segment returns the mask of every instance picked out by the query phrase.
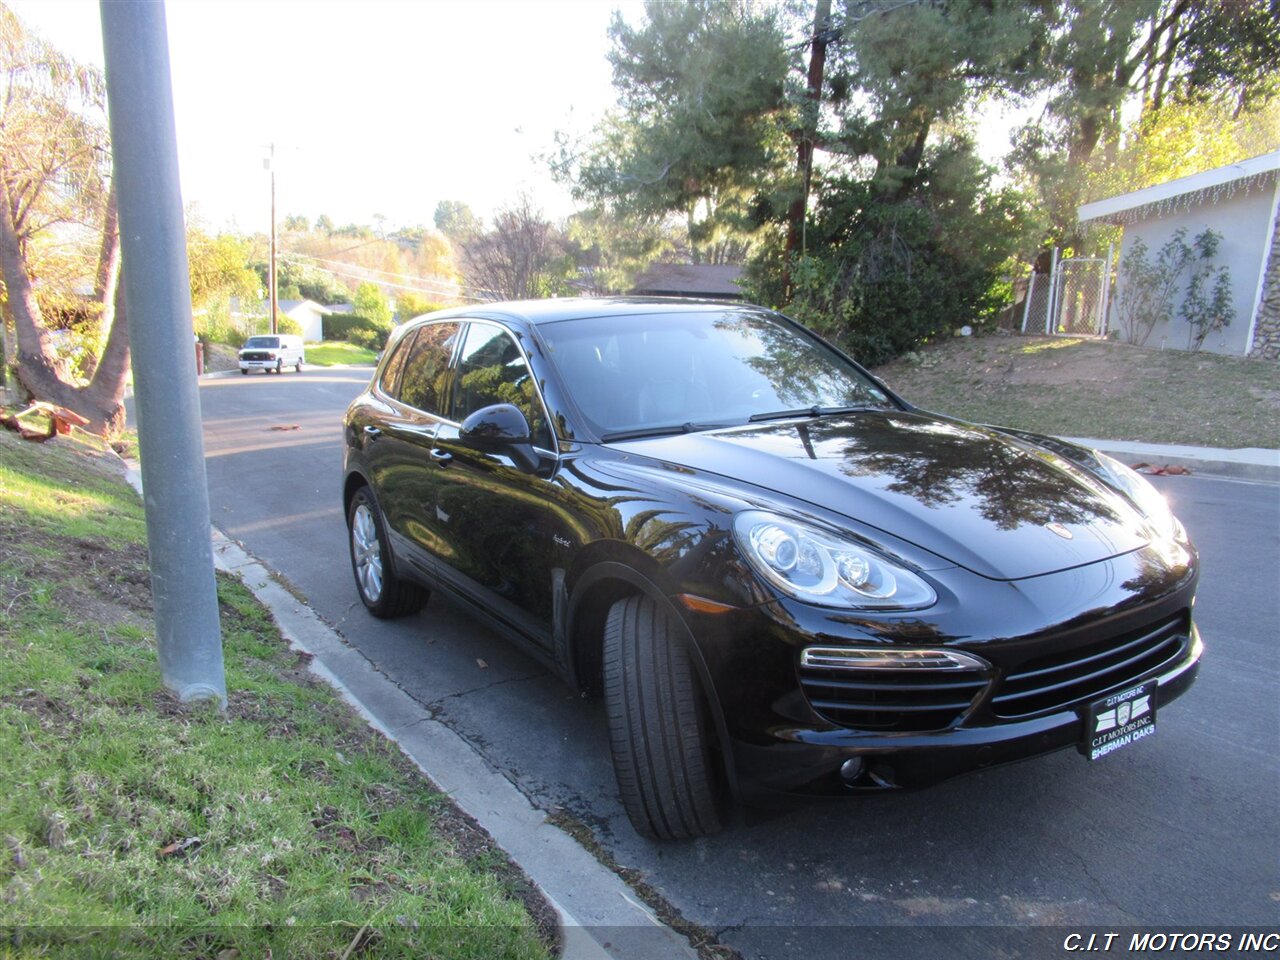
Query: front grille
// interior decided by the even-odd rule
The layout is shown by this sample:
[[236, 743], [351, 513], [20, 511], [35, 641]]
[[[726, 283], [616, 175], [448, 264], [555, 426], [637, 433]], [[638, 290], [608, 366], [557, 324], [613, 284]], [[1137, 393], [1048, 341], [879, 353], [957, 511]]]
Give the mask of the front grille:
[[261, 361], [271, 359], [270, 355], [264, 351], [249, 351], [241, 354], [240, 359], [248, 361]]
[[964, 713], [988, 682], [978, 670], [865, 669], [836, 669], [802, 666], [799, 670], [802, 687], [814, 711], [830, 722], [851, 729], [883, 731], [926, 731], [948, 728]]
[[1073, 650], [1027, 661], [1008, 673], [992, 700], [992, 711], [1001, 718], [1017, 718], [1064, 708], [1081, 701], [1093, 699], [1109, 689], [1127, 684], [1177, 661], [1183, 654], [1189, 641], [1189, 620], [1185, 613], [1153, 627], [1149, 626]]

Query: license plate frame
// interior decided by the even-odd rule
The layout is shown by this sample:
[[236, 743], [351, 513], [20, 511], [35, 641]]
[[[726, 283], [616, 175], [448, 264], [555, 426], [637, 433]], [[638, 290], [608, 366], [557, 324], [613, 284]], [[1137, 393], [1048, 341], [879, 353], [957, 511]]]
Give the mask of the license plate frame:
[[1088, 761], [1095, 761], [1156, 733], [1156, 696], [1159, 681], [1152, 679], [1098, 699], [1087, 705], [1082, 712], [1083, 732], [1078, 748]]

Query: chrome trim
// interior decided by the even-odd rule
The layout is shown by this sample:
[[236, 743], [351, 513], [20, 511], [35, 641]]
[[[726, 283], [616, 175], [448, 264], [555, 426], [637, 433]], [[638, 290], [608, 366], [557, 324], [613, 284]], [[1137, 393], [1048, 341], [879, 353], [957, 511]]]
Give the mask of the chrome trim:
[[1196, 665], [1202, 657], [1205, 648], [1195, 624], [1191, 624], [1190, 638], [1191, 642], [1187, 656], [1182, 659], [1169, 670], [1154, 677], [1158, 685], [1162, 686], [1171, 682]]
[[801, 653], [801, 667], [842, 670], [899, 670], [990, 671], [990, 665], [976, 656], [960, 651], [936, 649], [880, 649], [833, 647], [807, 647]]

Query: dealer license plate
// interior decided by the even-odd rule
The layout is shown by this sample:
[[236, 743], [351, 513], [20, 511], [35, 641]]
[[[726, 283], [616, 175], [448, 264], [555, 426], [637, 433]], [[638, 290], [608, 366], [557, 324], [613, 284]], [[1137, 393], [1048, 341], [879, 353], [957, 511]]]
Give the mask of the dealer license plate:
[[1142, 684], [1099, 699], [1088, 706], [1084, 712], [1084, 735], [1079, 747], [1081, 753], [1089, 760], [1097, 760], [1117, 750], [1130, 745], [1155, 733], [1155, 725], [1157, 681], [1151, 680]]

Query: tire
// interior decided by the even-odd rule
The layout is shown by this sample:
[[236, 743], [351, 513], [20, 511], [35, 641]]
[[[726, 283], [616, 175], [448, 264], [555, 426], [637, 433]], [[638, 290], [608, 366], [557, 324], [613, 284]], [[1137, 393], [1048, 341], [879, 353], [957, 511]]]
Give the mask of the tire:
[[709, 711], [687, 649], [665, 614], [647, 597], [633, 596], [614, 603], [606, 621], [603, 651], [604, 690], [613, 763], [624, 807], [637, 832], [654, 840], [678, 840], [713, 834], [721, 830], [719, 768], [711, 749], [713, 737]]
[[241, 368], [240, 371], [241, 374], [247, 376], [249, 371], [245, 368]]
[[283, 366], [282, 360], [277, 360], [277, 364], [275, 370], [276, 374], [278, 375], [282, 374], [282, 370]]
[[398, 578], [391, 569], [391, 554], [388, 548], [382, 518], [368, 486], [357, 491], [351, 502], [348, 514], [348, 541], [353, 573], [360, 598], [368, 610], [376, 617], [387, 619], [400, 617], [419, 611], [429, 597], [429, 591], [413, 583]]
[[302, 360], [299, 360], [295, 366], [295, 372], [301, 374], [303, 370], [304, 365]]

